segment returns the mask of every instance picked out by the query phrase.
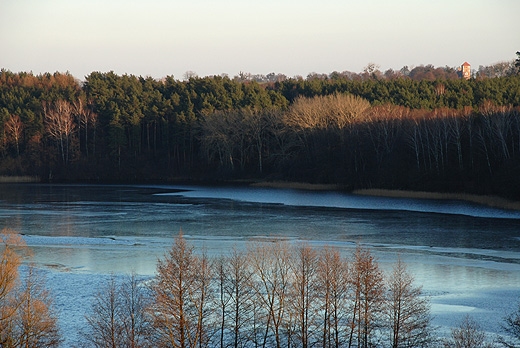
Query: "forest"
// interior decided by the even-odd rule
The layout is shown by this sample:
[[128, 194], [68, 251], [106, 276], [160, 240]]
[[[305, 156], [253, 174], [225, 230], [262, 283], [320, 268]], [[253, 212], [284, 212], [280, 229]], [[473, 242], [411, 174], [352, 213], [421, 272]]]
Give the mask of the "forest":
[[336, 184], [347, 190], [373, 188], [488, 194], [514, 199], [520, 198], [520, 76], [514, 63], [479, 68], [470, 80], [461, 79], [454, 68], [436, 68], [430, 65], [383, 72], [371, 65], [362, 73], [309, 74], [306, 78], [272, 74], [261, 76], [242, 73], [232, 78], [226, 75], [201, 77], [189, 73], [183, 81], [170, 76], [160, 79], [130, 75], [118, 75], [113, 72], [92, 72], [81, 82], [68, 73], [38, 74], [0, 70], [0, 176], [34, 176], [45, 182], [129, 183], [191, 181], [211, 182], [268, 180]]

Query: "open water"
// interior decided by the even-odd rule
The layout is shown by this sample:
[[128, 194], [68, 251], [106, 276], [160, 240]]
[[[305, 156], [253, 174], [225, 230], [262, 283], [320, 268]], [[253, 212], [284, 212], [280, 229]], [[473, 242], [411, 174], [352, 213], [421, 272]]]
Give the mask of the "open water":
[[417, 283], [431, 299], [434, 323], [446, 332], [468, 313], [491, 334], [500, 333], [503, 317], [517, 307], [520, 300], [520, 212], [495, 209], [460, 201], [386, 198], [361, 196], [331, 191], [320, 192], [286, 189], [255, 188], [243, 186], [118, 186], [2, 184], [0, 188], [0, 228], [8, 227], [22, 233], [26, 242], [33, 252], [33, 262], [45, 272], [56, 301], [67, 346], [79, 341], [78, 331], [82, 327], [94, 293], [102, 286], [109, 275], [135, 272], [144, 276], [153, 276], [157, 260], [164, 255], [181, 229], [186, 239], [199, 250], [204, 249], [210, 256], [228, 252], [231, 247], [245, 247], [249, 241], [268, 241], [282, 239], [295, 243], [303, 241], [316, 246], [333, 245], [348, 255], [359, 243], [372, 249], [382, 268], [388, 271], [399, 255], [407, 264]]

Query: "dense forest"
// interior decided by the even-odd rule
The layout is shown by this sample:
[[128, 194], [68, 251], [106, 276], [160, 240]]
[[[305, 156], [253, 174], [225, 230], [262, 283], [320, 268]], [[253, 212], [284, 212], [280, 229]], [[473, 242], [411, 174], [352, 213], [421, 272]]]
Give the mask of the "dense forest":
[[170, 182], [176, 180], [280, 180], [338, 184], [346, 189], [381, 188], [494, 194], [516, 199], [520, 196], [520, 76], [513, 62], [480, 68], [469, 80], [461, 79], [456, 69], [427, 66], [383, 72], [370, 65], [361, 73], [310, 74], [306, 77], [288, 78], [281, 74], [198, 77], [191, 73], [182, 81], [170, 76], [159, 80], [149, 77], [93, 72], [81, 82], [68, 73], [40, 74], [0, 71], [0, 175], [29, 175], [56, 182]]

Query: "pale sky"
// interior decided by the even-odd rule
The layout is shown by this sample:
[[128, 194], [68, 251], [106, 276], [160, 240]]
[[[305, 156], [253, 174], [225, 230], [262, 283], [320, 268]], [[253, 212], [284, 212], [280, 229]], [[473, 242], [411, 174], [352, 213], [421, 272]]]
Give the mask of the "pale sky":
[[431, 64], [437, 67], [455, 67], [467, 60], [475, 70], [480, 66], [513, 60], [520, 49], [520, 0], [276, 0], [0, 0], [0, 67], [14, 72], [31, 71], [35, 74], [67, 71], [81, 80], [93, 71], [124, 73], [159, 78], [169, 75], [181, 80], [186, 71], [196, 72], [200, 76], [227, 74], [233, 76], [242, 71], [254, 74], [282, 73], [290, 77], [297, 75], [307, 76], [309, 72], [326, 73], [348, 71], [361, 72], [368, 63], [375, 63], [383, 70]]

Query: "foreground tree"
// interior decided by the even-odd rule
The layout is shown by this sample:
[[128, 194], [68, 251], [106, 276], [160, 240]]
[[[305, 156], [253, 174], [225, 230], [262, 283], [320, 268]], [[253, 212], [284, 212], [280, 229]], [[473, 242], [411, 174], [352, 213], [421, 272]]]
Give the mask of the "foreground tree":
[[48, 290], [44, 287], [45, 279], [37, 273], [33, 266], [29, 266], [27, 274], [23, 282], [22, 290], [18, 297], [17, 312], [12, 324], [12, 330], [10, 334], [15, 344], [11, 347], [39, 347], [58, 347], [62, 342], [57, 321], [58, 318], [53, 307], [53, 299]]
[[4, 347], [9, 345], [12, 338], [10, 335], [12, 329], [14, 317], [16, 316], [18, 305], [16, 297], [16, 290], [19, 283], [19, 275], [18, 270], [21, 263], [21, 257], [16, 253], [16, 249], [21, 243], [21, 239], [17, 236], [15, 232], [9, 229], [3, 229], [0, 234], [2, 253], [0, 263], [0, 346]]
[[486, 336], [481, 326], [473, 319], [468, 315], [466, 315], [458, 327], [452, 329], [450, 338], [443, 343], [446, 348], [489, 348], [493, 346], [486, 341]]
[[321, 314], [319, 327], [321, 337], [320, 346], [325, 347], [340, 347], [343, 342], [348, 342], [348, 335], [350, 332], [348, 324], [351, 320], [350, 302], [351, 288], [349, 282], [349, 275], [348, 262], [340, 255], [339, 251], [333, 248], [325, 247], [318, 255], [317, 278], [317, 295], [320, 300], [320, 312]]
[[99, 292], [95, 297], [92, 307], [91, 314], [86, 317], [88, 325], [88, 330], [83, 335], [86, 341], [96, 347], [127, 347], [131, 348], [144, 347], [153, 347], [153, 337], [150, 317], [147, 311], [150, 304], [150, 299], [147, 289], [141, 283], [134, 273], [122, 280], [118, 280], [115, 276], [111, 276], [107, 283]]
[[519, 303], [516, 310], [505, 317], [503, 327], [506, 332], [509, 336], [509, 338], [500, 337], [499, 342], [504, 346], [508, 348], [515, 348], [520, 347], [520, 303]]
[[90, 342], [95, 348], [106, 347], [122, 347], [123, 342], [122, 333], [122, 325], [119, 321], [119, 303], [117, 287], [115, 277], [112, 276], [106, 286], [97, 293], [92, 308], [92, 315], [86, 317], [90, 331], [84, 335], [85, 340]]
[[421, 287], [414, 286], [414, 277], [407, 271], [406, 266], [399, 257], [387, 281], [387, 286], [388, 290], [386, 304], [386, 316], [391, 330], [390, 343], [392, 348], [407, 347], [428, 347], [433, 340], [430, 313], [430, 305], [428, 299], [423, 296]]
[[16, 253], [15, 249], [21, 242], [20, 238], [11, 229], [3, 229], [0, 234], [2, 252], [0, 262], [0, 336], [7, 321], [15, 314], [15, 308], [13, 308], [12, 304], [14, 300], [14, 290], [18, 284], [18, 269], [21, 263], [21, 257]]
[[209, 336], [207, 331], [206, 320], [209, 315], [209, 302], [211, 274], [207, 258], [194, 255], [193, 247], [188, 245], [181, 232], [175, 239], [172, 249], [168, 252], [163, 260], [159, 260], [157, 268], [157, 275], [152, 288], [155, 296], [155, 300], [151, 310], [158, 341], [157, 347], [177, 347], [182, 348], [207, 346]]
[[59, 347], [61, 339], [57, 322], [57, 316], [53, 307], [52, 297], [45, 287], [45, 279], [37, 273], [33, 266], [29, 265], [26, 276], [21, 280], [18, 271], [22, 260], [22, 256], [26, 251], [23, 241], [15, 231], [8, 229], [3, 229], [0, 234], [2, 253], [0, 257], [0, 346], [5, 348], [18, 347]]
[[255, 311], [255, 346], [264, 347], [284, 347], [289, 344], [283, 341], [285, 331], [292, 326], [290, 315], [287, 312], [291, 272], [290, 269], [290, 252], [288, 244], [283, 242], [277, 242], [270, 245], [255, 245], [249, 252], [253, 273], [254, 282], [252, 286], [255, 291], [255, 306], [257, 307]]
[[293, 329], [296, 345], [305, 348], [312, 346], [312, 335], [316, 324], [314, 318], [316, 318], [315, 314], [317, 303], [317, 274], [318, 258], [316, 250], [307, 245], [302, 245], [293, 249], [292, 266], [291, 266], [293, 277], [290, 300], [289, 301], [291, 315], [294, 319]]
[[357, 247], [355, 252], [351, 270], [351, 285], [354, 291], [353, 308], [352, 307], [353, 317], [351, 324], [351, 332], [349, 340], [349, 347], [355, 346], [365, 348], [375, 346], [381, 337], [378, 333], [382, 328], [383, 310], [385, 287], [383, 274], [376, 260], [370, 251], [361, 247]]
[[220, 329], [219, 342], [221, 347], [235, 347], [233, 348], [245, 347], [252, 339], [250, 332], [253, 324], [254, 291], [252, 287], [252, 272], [248, 256], [246, 253], [234, 249], [229, 256], [219, 258], [215, 264], [218, 277], [220, 297], [219, 295], [220, 313]]

